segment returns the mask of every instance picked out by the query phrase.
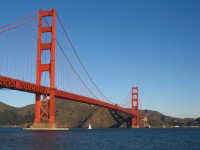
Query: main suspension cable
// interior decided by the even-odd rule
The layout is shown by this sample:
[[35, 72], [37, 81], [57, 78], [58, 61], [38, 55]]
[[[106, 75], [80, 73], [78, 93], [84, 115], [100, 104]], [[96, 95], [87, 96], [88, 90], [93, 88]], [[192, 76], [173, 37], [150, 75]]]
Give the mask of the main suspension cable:
[[73, 70], [79, 79], [82, 83], [87, 89], [95, 98], [99, 100], [97, 96], [91, 91], [83, 81], [76, 71], [75, 69], [69, 60], [67, 56], [61, 46], [57, 39], [56, 40], [56, 41], [62, 52], [64, 56]]
[[119, 103], [119, 105], [121, 105], [126, 102], [127, 102], [128, 99], [131, 94], [131, 89], [128, 93], [128, 95], [124, 98], [122, 102]]
[[16, 28], [20, 27], [33, 21], [37, 19], [39, 17], [35, 17], [37, 18], [34, 18], [30, 20], [16, 26], [6, 29], [2, 31], [0, 31], [0, 33], [2, 33], [6, 32], [10, 30], [12, 30]]
[[39, 11], [35, 11], [31, 13], [26, 16], [19, 19], [10, 23], [3, 26], [0, 26], [0, 29], [4, 28], [10, 25], [14, 24], [23, 20], [37, 13]]
[[56, 14], [56, 15], [60, 24], [65, 35], [67, 39], [70, 44], [70, 45], [72, 48], [75, 54], [79, 61], [85, 72], [93, 84], [99, 92], [99, 94], [100, 92], [102, 96], [109, 102], [113, 104], [100, 90], [94, 82], [86, 69], [82, 62], [75, 49], [66, 31], [62, 23], [60, 18], [59, 17], [57, 13]]

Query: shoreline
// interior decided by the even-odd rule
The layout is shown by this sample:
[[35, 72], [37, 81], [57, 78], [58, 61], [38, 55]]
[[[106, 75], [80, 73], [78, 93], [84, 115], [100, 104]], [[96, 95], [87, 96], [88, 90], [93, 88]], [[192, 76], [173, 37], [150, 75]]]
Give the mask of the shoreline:
[[[200, 128], [200, 126], [188, 126], [184, 127], [164, 127], [166, 128], [158, 127], [144, 128], [137, 128], [140, 129], [162, 129], [160, 128], [165, 129], [172, 129], [187, 128]], [[23, 129], [26, 127], [19, 126], [5, 125], [0, 125], [0, 128], [19, 128]], [[101, 128], [104, 129], [113, 129], [111, 128]], [[71, 127], [74, 128], [79, 128], [77, 127]], [[125, 129], [123, 128], [118, 128], [121, 129]], [[83, 129], [85, 128], [81, 128], [79, 129]], [[28, 129], [30, 128], [25, 128]], [[98, 129], [100, 128], [95, 128]], [[69, 127], [68, 129], [70, 129]], [[85, 129], [87, 129], [86, 127]], [[130, 129], [132, 129], [131, 127]]]

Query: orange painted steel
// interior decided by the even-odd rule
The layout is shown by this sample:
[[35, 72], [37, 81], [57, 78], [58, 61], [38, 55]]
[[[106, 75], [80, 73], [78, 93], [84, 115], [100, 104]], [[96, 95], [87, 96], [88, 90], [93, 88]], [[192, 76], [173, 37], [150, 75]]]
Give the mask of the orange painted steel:
[[139, 128], [139, 117], [138, 113], [139, 115], [138, 104], [138, 95], [139, 97], [138, 92], [138, 87], [132, 87], [132, 113], [137, 115], [133, 116], [132, 117], [132, 127], [134, 128], [136, 128], [134, 127]]
[[21, 91], [32, 93], [44, 94], [43, 93], [49, 94], [49, 92], [50, 88], [43, 86], [42, 86], [35, 84], [24, 81], [19, 80], [3, 76], [0, 76], [0, 87], [3, 88], [11, 89]]
[[[138, 107], [138, 87], [132, 87], [132, 109], [127, 108], [123, 108], [119, 106], [98, 100], [98, 99], [91, 98], [56, 89], [55, 86], [55, 61], [56, 51], [55, 47], [56, 41], [56, 10], [54, 9], [52, 10], [42, 11], [41, 9], [39, 12], [38, 37], [37, 50], [37, 55], [36, 78], [36, 84], [7, 77], [0, 75], [0, 88], [6, 88], [21, 91], [37, 94], [36, 95], [35, 117], [34, 122], [35, 124], [39, 124], [46, 120], [50, 124], [56, 125], [55, 124], [54, 112], [55, 108], [55, 97], [88, 104], [94, 105], [111, 109], [123, 112], [132, 116], [132, 127], [139, 127], [139, 118], [144, 118], [139, 114]], [[49, 72], [50, 78], [50, 87], [43, 86], [41, 85], [42, 75], [45, 71]], [[42, 53], [45, 49], [50, 51], [50, 64], [42, 64]], [[42, 43], [42, 34], [46, 32], [51, 32], [51, 43]], [[47, 17], [48, 16], [52, 18], [52, 24], [47, 26], [42, 26], [42, 21], [43, 17]]]
[[[37, 53], [37, 59], [36, 78], [36, 85], [41, 85], [42, 73], [47, 71], [48, 73], [49, 71], [50, 79], [50, 90], [49, 94], [50, 98], [46, 97], [45, 93], [36, 93], [36, 99], [35, 116], [34, 123], [40, 123], [44, 120], [48, 120], [49, 123], [55, 123], [54, 113], [55, 105], [55, 57], [55, 53], [56, 49], [55, 48], [56, 36], [55, 31], [56, 33], [56, 27], [55, 29], [56, 23], [56, 13], [55, 9], [51, 10], [43, 11], [41, 9], [39, 12], [38, 34]], [[42, 53], [45, 49], [46, 50], [50, 51], [50, 63], [48, 64], [42, 64]], [[47, 32], [51, 32], [51, 42], [49, 43], [42, 43], [42, 34]], [[49, 16], [52, 18], [52, 25], [44, 26], [42, 24], [42, 18]]]
[[[68, 92], [67, 92], [60, 90], [55, 89], [55, 97], [59, 98], [66, 99], [73, 101], [80, 102], [97, 106], [108, 108], [119, 111], [123, 112], [132, 116], [135, 117], [141, 118], [143, 116], [141, 116], [137, 113], [133, 112], [131, 109], [125, 108], [105, 102], [95, 99]], [[0, 76], [0, 88], [6, 88], [21, 91], [32, 93], [41, 94], [49, 96], [51, 91], [51, 88], [48, 87], [35, 84], [24, 81], [19, 80], [2, 76]]]

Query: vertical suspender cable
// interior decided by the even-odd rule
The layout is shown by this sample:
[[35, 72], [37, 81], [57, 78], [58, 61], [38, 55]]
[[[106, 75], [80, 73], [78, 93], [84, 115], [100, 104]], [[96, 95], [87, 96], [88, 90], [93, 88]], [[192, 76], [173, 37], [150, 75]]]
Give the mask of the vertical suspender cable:
[[101, 92], [92, 79], [84, 66], [77, 53], [70, 39], [69, 40], [69, 36], [67, 34], [66, 30], [65, 30], [63, 25], [57, 13], [56, 14], [56, 15], [61, 26], [65, 35], [73, 50], [80, 63], [84, 70], [87, 75], [91, 81], [92, 83], [95, 87], [107, 101], [113, 104], [109, 99], [108, 101], [108, 98]]

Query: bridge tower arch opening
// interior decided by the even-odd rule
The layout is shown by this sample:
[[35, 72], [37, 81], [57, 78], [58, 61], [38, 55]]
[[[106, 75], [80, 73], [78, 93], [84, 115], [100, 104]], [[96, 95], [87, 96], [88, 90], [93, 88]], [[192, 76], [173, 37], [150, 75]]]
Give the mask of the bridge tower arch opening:
[[[45, 93], [41, 94], [42, 93], [36, 93], [36, 97], [35, 98], [36, 102], [35, 109], [35, 117], [33, 127], [36, 128], [56, 128], [56, 124], [54, 116], [55, 104], [55, 72], [56, 46], [55, 48], [56, 40], [56, 11], [57, 10], [53, 9], [52, 10], [48, 10], [44, 11], [40, 10], [39, 12], [38, 27], [38, 33], [37, 50], [37, 54], [36, 75], [36, 85], [40, 86], [42, 81], [42, 73], [47, 72], [49, 72], [50, 84], [50, 89], [49, 94]], [[43, 63], [42, 56], [42, 52], [46, 50], [50, 52], [50, 62], [45, 64]], [[45, 43], [43, 39], [42, 40], [42, 35], [45, 33], [50, 33], [51, 37], [50, 41]], [[51, 24], [47, 24], [45, 27], [42, 23], [46, 16], [51, 18]]]

